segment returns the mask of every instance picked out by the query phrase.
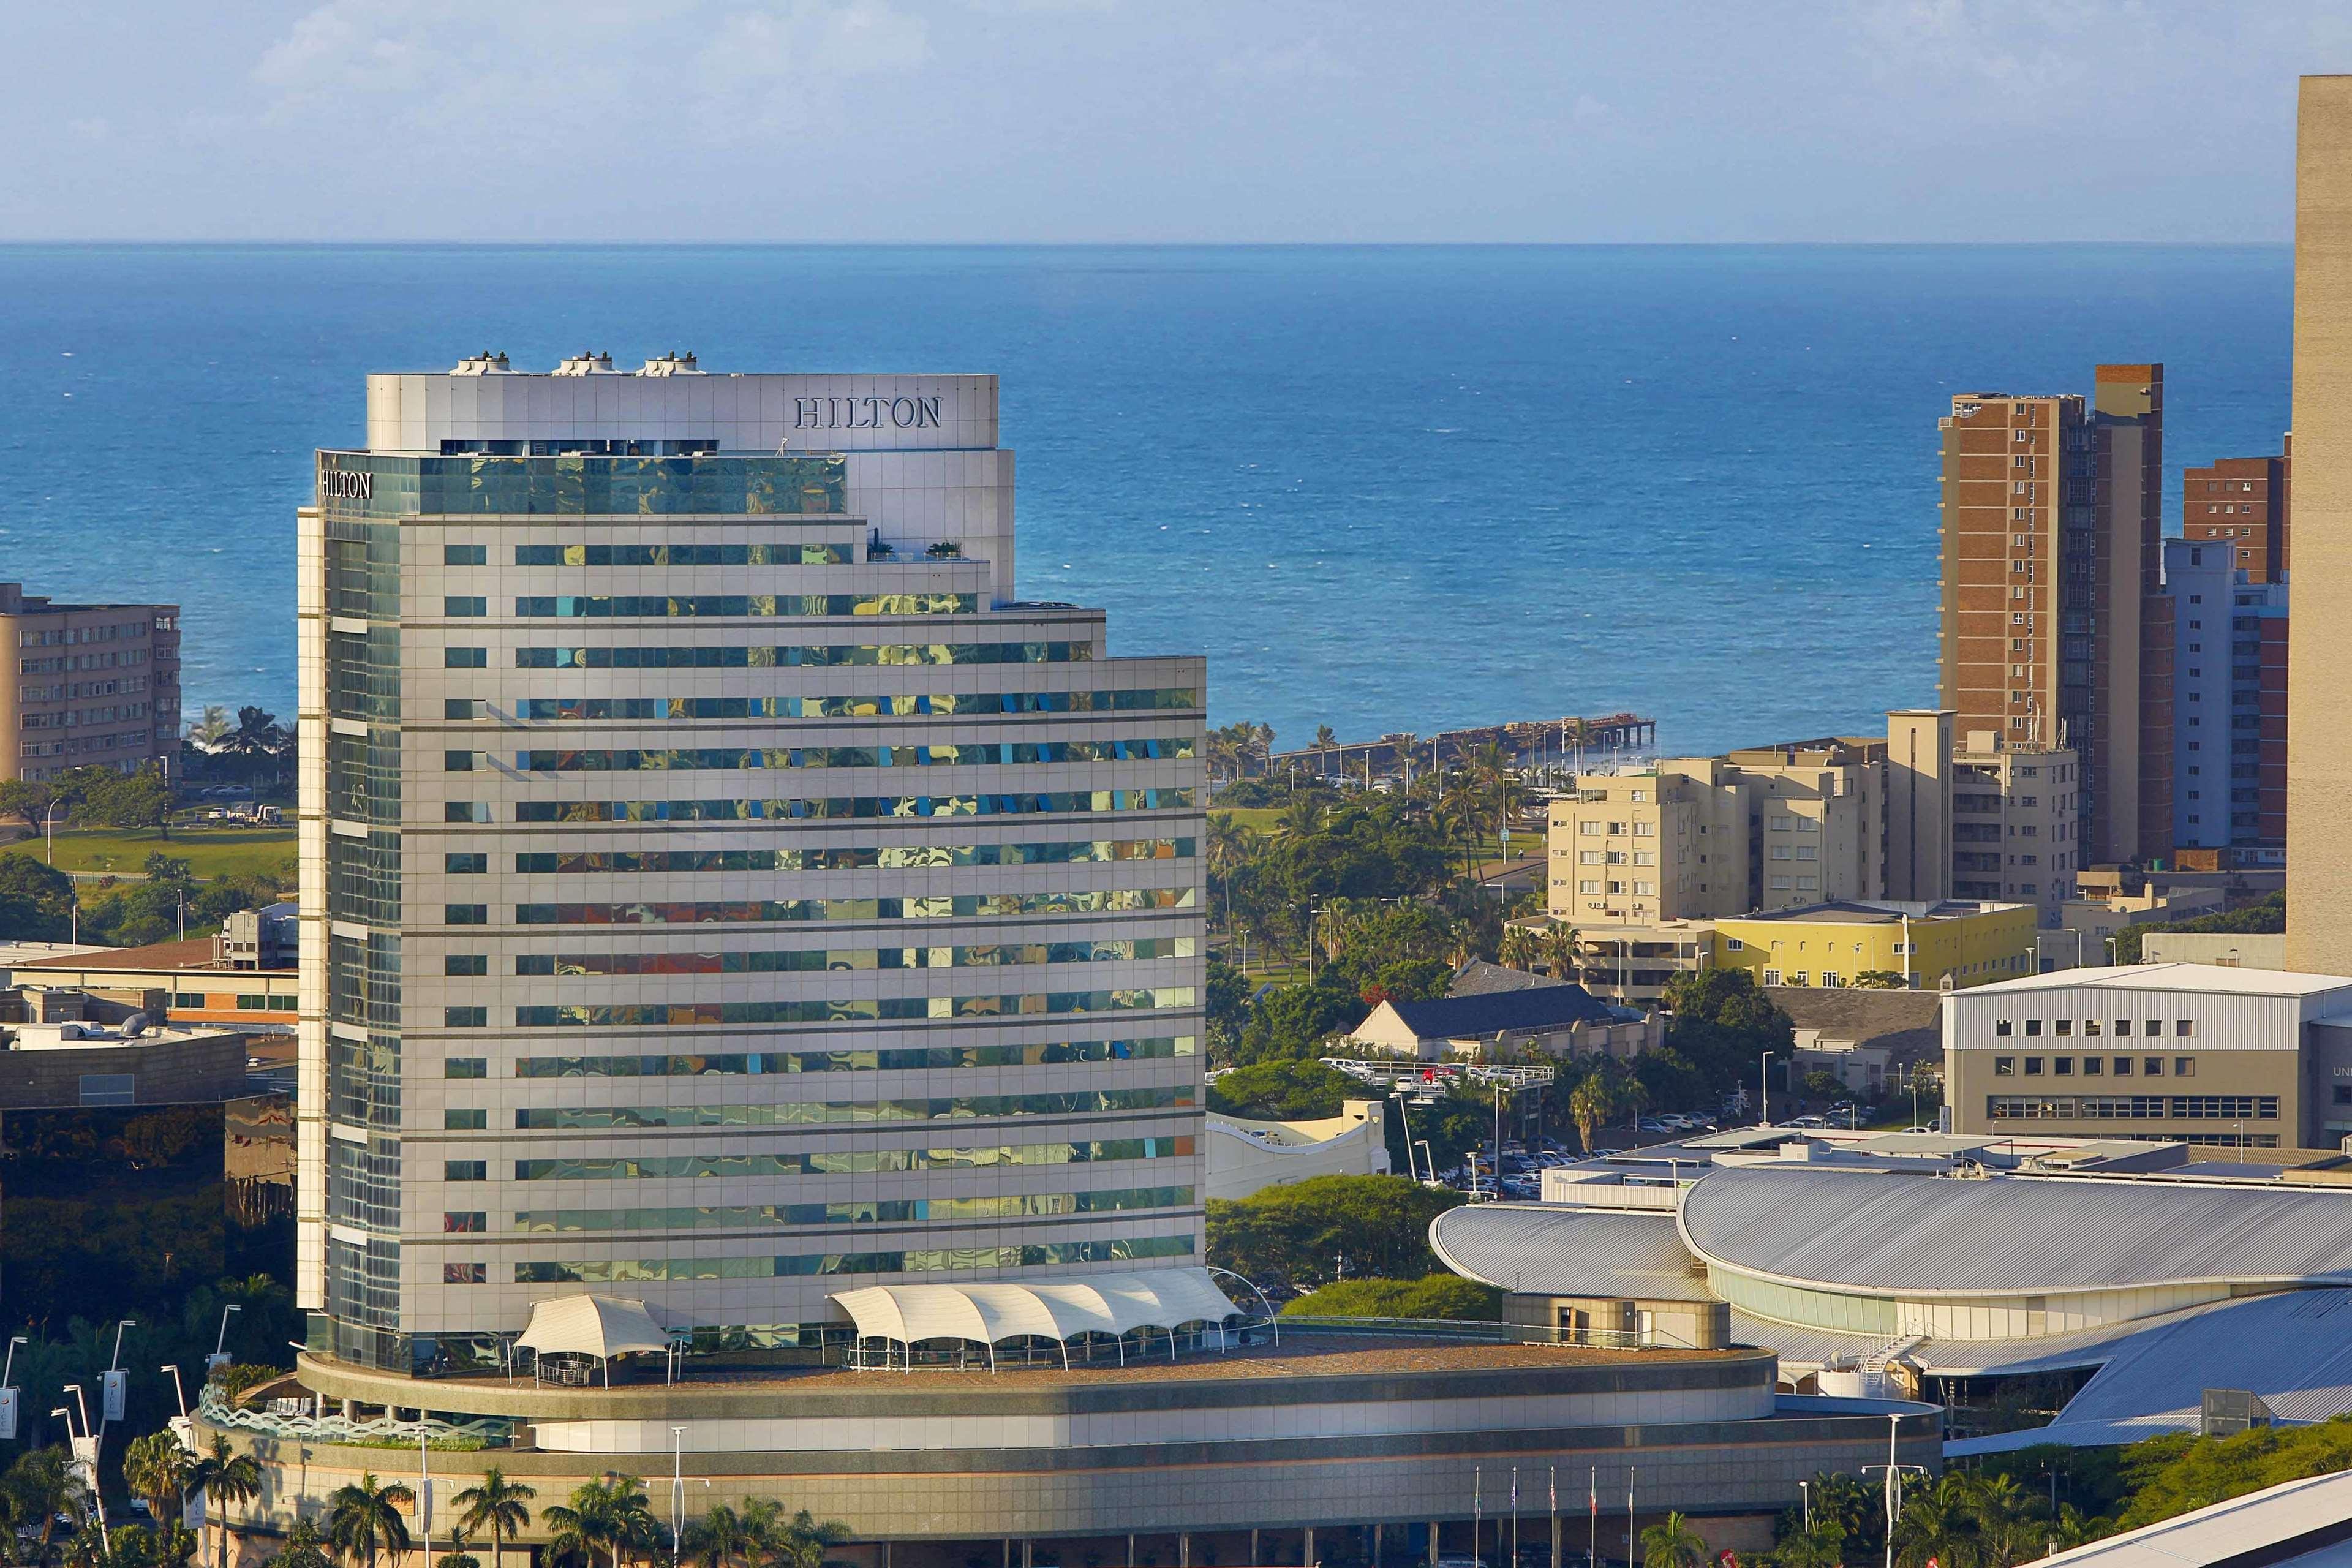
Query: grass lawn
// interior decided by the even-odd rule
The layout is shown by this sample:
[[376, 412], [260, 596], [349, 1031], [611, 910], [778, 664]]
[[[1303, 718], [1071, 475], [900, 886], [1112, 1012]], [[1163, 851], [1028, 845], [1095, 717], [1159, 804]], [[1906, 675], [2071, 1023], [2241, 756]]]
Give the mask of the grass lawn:
[[1241, 808], [1212, 807], [1212, 814], [1226, 816], [1233, 819], [1236, 826], [1252, 833], [1265, 835], [1274, 833], [1281, 815], [1280, 808]]
[[[168, 841], [157, 830], [68, 829], [55, 833], [55, 865], [61, 870], [137, 874], [152, 853], [158, 851], [190, 861], [193, 875], [200, 879], [278, 870], [293, 861], [297, 854], [296, 832], [289, 826], [255, 828], [175, 828]], [[7, 851], [44, 859], [42, 839], [37, 836], [9, 846]]]

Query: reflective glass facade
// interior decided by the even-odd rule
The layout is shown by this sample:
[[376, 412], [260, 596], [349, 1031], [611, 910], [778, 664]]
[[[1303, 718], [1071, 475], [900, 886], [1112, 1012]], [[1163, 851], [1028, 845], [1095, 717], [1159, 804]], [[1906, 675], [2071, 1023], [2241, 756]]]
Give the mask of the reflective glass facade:
[[[726, 449], [732, 405], [765, 407], [793, 377], [709, 377], [710, 429], [602, 428], [595, 384], [544, 377], [521, 428], [468, 419], [464, 378], [371, 378], [370, 429], [400, 432], [399, 448], [320, 453], [316, 504], [303, 510], [303, 1300], [322, 1314], [313, 1339], [358, 1362], [420, 1373], [527, 1322], [535, 1301], [614, 1283], [700, 1339], [754, 1323], [788, 1341], [836, 1316], [826, 1293], [899, 1278], [1024, 1278], [1200, 1258], [1202, 671], [1197, 658], [1108, 659], [1100, 613], [1012, 600], [1009, 458], [966, 443], [994, 422], [947, 415], [930, 448], [741, 455]], [[377, 383], [423, 381], [433, 397], [394, 407]], [[570, 441], [678, 453], [653, 458], [556, 450]], [[617, 793], [618, 773], [668, 781]]]

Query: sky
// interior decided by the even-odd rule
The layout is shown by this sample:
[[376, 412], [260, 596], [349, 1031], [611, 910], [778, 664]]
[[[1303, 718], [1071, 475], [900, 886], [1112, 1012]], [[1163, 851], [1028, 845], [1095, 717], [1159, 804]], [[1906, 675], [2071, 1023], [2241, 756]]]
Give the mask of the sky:
[[11, 83], [0, 104], [0, 240], [827, 242], [1591, 242], [2275, 240], [2290, 237], [2294, 100], [2299, 73], [2352, 70], [2352, 4], [2322, 0], [38, 0], [0, 10]]

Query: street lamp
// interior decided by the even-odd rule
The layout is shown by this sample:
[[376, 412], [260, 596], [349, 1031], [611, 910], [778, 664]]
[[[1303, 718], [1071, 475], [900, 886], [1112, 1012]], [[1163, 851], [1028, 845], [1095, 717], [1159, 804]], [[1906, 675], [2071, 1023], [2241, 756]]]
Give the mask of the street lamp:
[[231, 1303], [224, 1307], [216, 1340], [215, 1349], [206, 1363], [208, 1373], [226, 1366], [230, 1359], [225, 1349], [226, 1335], [230, 1315], [241, 1311], [239, 1304]]
[[1769, 1065], [1775, 1052], [1766, 1051], [1761, 1053], [1762, 1060], [1759, 1075], [1759, 1126], [1770, 1126], [1769, 1110]]

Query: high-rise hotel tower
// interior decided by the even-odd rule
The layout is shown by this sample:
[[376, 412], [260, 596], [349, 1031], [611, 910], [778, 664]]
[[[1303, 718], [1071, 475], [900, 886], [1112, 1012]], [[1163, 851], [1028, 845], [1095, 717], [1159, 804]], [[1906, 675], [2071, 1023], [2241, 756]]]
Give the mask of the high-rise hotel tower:
[[315, 503], [300, 510], [302, 975], [300, 1277], [315, 1347], [345, 1361], [406, 1372], [486, 1361], [543, 1299], [588, 1291], [643, 1299], [664, 1323], [726, 1342], [793, 1344], [836, 1312], [827, 1294], [887, 1281], [1021, 1280], [1199, 1261], [1202, 1238], [1202, 660], [1109, 658], [1102, 612], [1013, 599], [1013, 454], [1000, 447], [994, 377], [714, 374], [675, 354], [627, 374], [586, 354], [534, 375], [486, 354], [446, 373], [370, 375], [364, 446], [318, 453]]

